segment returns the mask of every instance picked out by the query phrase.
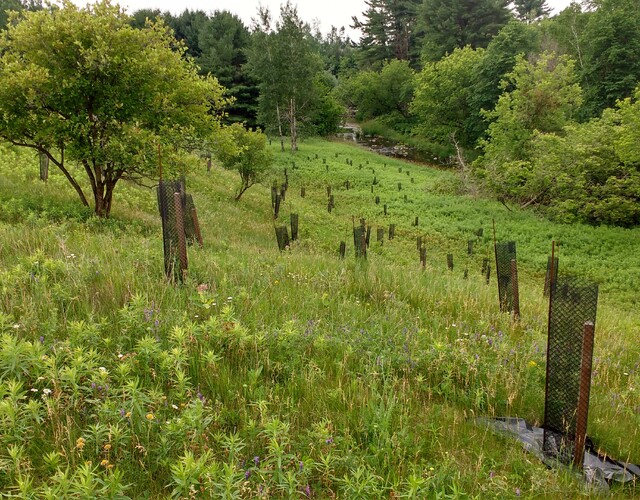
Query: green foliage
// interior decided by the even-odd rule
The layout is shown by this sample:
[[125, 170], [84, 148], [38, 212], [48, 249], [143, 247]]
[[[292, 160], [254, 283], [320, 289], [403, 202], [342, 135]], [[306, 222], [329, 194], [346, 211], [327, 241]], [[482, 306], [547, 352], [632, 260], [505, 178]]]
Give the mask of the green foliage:
[[[54, 166], [62, 171], [85, 206], [90, 204], [78, 176], [83, 176], [89, 183], [96, 215], [107, 217], [110, 213], [114, 188], [120, 179], [157, 175], [157, 149], [160, 144], [169, 147], [163, 154], [165, 162], [171, 164], [173, 150], [178, 151], [175, 161], [179, 161], [179, 147], [187, 145], [187, 138], [210, 136], [217, 128], [216, 113], [224, 103], [223, 90], [214, 79], [198, 77], [195, 66], [182, 57], [184, 49], [175, 50], [175, 40], [161, 23], [141, 29], [131, 28], [128, 17], [119, 8], [105, 2], [80, 9], [67, 1], [60, 10], [27, 13], [22, 21], [10, 27], [0, 42], [0, 136], [13, 144], [31, 148], [47, 155]], [[70, 162], [78, 162], [83, 169], [75, 173]]]
[[547, 16], [551, 13], [551, 9], [548, 5], [546, 0], [513, 0], [513, 10], [519, 20], [527, 23], [531, 23], [542, 18]]
[[259, 113], [258, 118], [268, 132], [275, 131], [280, 136], [281, 146], [284, 150], [284, 127], [288, 125], [288, 130], [292, 151], [297, 150], [297, 139], [300, 126], [308, 118], [312, 111], [312, 103], [317, 96], [315, 92], [320, 88], [314, 84], [318, 76], [322, 71], [322, 60], [315, 40], [311, 34], [310, 27], [299, 18], [297, 8], [289, 2], [281, 6], [279, 19], [272, 30], [270, 11], [261, 9], [259, 13], [260, 20], [252, 36], [252, 45], [248, 52], [248, 66], [252, 75], [260, 84]]
[[226, 88], [229, 96], [233, 98], [233, 102], [226, 108], [227, 115], [224, 119], [228, 122], [244, 122], [251, 127], [255, 127], [256, 123], [258, 92], [256, 82], [252, 80], [244, 66], [247, 62], [246, 52], [250, 44], [250, 33], [239, 17], [227, 11], [216, 11], [203, 24], [199, 30], [197, 43], [200, 53], [196, 60], [202, 74], [210, 74], [216, 77], [222, 86]]
[[415, 73], [410, 67], [408, 62], [395, 59], [384, 64], [380, 72], [368, 71], [360, 72], [345, 80], [341, 80], [336, 92], [341, 102], [348, 107], [356, 110], [356, 119], [361, 120], [366, 120], [374, 118], [381, 118], [390, 126], [398, 130], [408, 131], [411, 119], [409, 109], [413, 96], [415, 84]]
[[617, 100], [631, 97], [640, 79], [640, 18], [640, 10], [636, 0], [602, 0], [597, 3], [597, 9], [589, 15], [587, 24], [580, 38], [582, 52], [581, 83], [585, 96], [583, 115], [587, 117], [599, 116], [604, 109], [614, 107]]
[[417, 63], [419, 51], [419, 38], [417, 34], [417, 11], [421, 2], [420, 0], [365, 0], [366, 11], [362, 13], [362, 21], [355, 16], [351, 17], [353, 21], [352, 27], [361, 30], [362, 34], [358, 51], [358, 57], [363, 67], [379, 70], [385, 61], [396, 59], [407, 61], [414, 67]]
[[472, 89], [468, 90], [468, 102], [469, 112], [467, 124], [470, 143], [474, 144], [479, 139], [484, 137], [489, 122], [485, 118], [482, 111], [489, 111], [494, 109], [498, 101], [499, 96], [506, 90], [513, 90], [510, 86], [502, 88], [500, 83], [508, 74], [512, 72], [516, 62], [516, 55], [522, 54], [528, 57], [538, 51], [539, 41], [538, 31], [536, 27], [519, 22], [511, 21], [491, 40], [482, 58], [475, 67], [475, 81], [472, 85]]
[[[188, 496], [200, 498], [377, 498], [515, 497], [583, 497], [585, 483], [571, 471], [549, 469], [516, 443], [474, 424], [475, 416], [521, 416], [536, 424], [542, 420], [547, 303], [541, 292], [550, 239], [560, 240], [561, 270], [594, 277], [602, 283], [588, 433], [602, 451], [638, 463], [640, 442], [632, 437], [638, 428], [638, 295], [634, 277], [640, 268], [639, 230], [553, 223], [522, 210], [508, 212], [497, 202], [446, 193], [441, 187], [457, 179], [452, 173], [375, 155], [351, 144], [308, 139], [299, 154], [275, 153], [277, 165], [289, 167], [289, 189], [284, 209], [300, 213], [300, 239], [281, 255], [275, 244], [268, 186], [254, 186], [239, 205], [228, 198], [237, 184], [237, 172], [199, 168], [188, 173], [187, 184], [196, 201], [206, 246], [189, 248], [189, 278], [179, 287], [165, 280], [155, 192], [123, 181], [124, 202], [115, 207], [110, 224], [99, 228], [70, 219], [27, 218], [0, 223], [0, 490], [21, 498], [156, 498]], [[494, 285], [487, 287], [480, 273], [481, 261], [493, 251], [488, 226], [495, 217], [499, 237], [517, 238], [522, 315], [518, 323], [499, 311]], [[32, 183], [27, 174], [38, 169], [30, 154], [0, 149], [0, 198], [22, 198], [33, 190], [51, 203], [72, 198], [57, 188], [65, 179], [54, 170], [48, 183]], [[347, 260], [337, 259], [337, 244], [351, 234], [352, 217], [362, 215], [374, 226], [396, 223], [396, 240], [371, 245], [367, 263], [355, 263], [350, 241]], [[420, 234], [429, 248], [427, 268], [419, 269], [414, 239]], [[387, 217], [371, 198], [372, 172], [358, 164], [376, 169], [376, 192], [390, 207]], [[637, 486], [610, 486], [615, 498], [637, 496]], [[332, 185], [337, 207], [326, 215], [326, 185]], [[486, 230], [467, 257], [467, 241], [480, 226]], [[455, 253], [456, 272], [445, 272], [445, 254]], [[462, 277], [463, 261], [469, 266], [468, 279]], [[347, 177], [352, 182], [349, 190], [340, 188]], [[302, 184], [307, 188], [304, 199], [297, 195]], [[410, 225], [420, 215], [420, 228]]]
[[462, 49], [455, 49], [452, 54], [446, 56], [436, 63], [426, 63], [423, 69], [417, 76], [415, 96], [411, 105], [411, 112], [416, 118], [417, 124], [414, 131], [420, 135], [443, 144], [448, 144], [454, 140], [458, 142], [464, 147], [473, 147], [475, 140], [474, 135], [469, 132], [469, 123], [472, 119], [471, 112], [468, 102], [473, 94], [474, 84], [477, 80], [477, 65], [485, 58], [483, 49], [476, 50], [466, 47]]
[[0, 32], [8, 27], [9, 21], [9, 17], [8, 12], [11, 11], [15, 12], [28, 11], [35, 11], [43, 9], [42, 0], [0, 0]]
[[502, 0], [423, 0], [418, 16], [420, 29], [423, 34], [422, 45], [422, 54], [427, 60], [436, 61], [445, 55], [452, 53], [454, 49], [469, 46], [473, 48], [486, 48], [491, 40], [510, 19], [510, 14], [507, 7], [509, 2]]
[[215, 155], [225, 169], [236, 170], [240, 174], [241, 184], [236, 193], [235, 200], [239, 201], [244, 192], [262, 179], [274, 160], [271, 150], [267, 149], [267, 138], [262, 132], [245, 129], [243, 125], [236, 123], [224, 128], [224, 134], [227, 139], [218, 141], [215, 150]]
[[581, 102], [580, 87], [575, 83], [574, 62], [565, 56], [558, 57], [551, 53], [543, 53], [537, 61], [530, 63], [522, 55], [518, 56], [514, 70], [501, 85], [505, 88], [512, 86], [513, 90], [503, 93], [500, 97], [494, 111], [486, 114], [488, 118], [494, 120], [489, 126], [487, 140], [483, 143], [484, 155], [475, 162], [478, 173], [498, 196], [514, 200], [522, 204], [536, 203], [546, 192], [546, 183], [541, 186], [532, 179], [537, 178], [530, 164], [532, 158], [531, 145], [535, 133], [561, 133], [564, 126], [571, 122]]
[[640, 117], [640, 105], [635, 101], [628, 100], [621, 102], [618, 110], [606, 110], [601, 117], [582, 124], [577, 124], [565, 127], [562, 137], [552, 134], [542, 134], [534, 139], [531, 168], [540, 183], [544, 182], [548, 191], [545, 197], [551, 215], [566, 221], [581, 220], [596, 224], [604, 223], [625, 226], [633, 226], [640, 223], [640, 151], [638, 139], [638, 128]]

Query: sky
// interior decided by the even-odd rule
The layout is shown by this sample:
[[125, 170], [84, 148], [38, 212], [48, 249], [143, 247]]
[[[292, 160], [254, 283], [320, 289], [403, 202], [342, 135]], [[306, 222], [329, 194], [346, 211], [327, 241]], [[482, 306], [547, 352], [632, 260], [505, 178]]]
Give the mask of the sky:
[[[216, 10], [227, 10], [239, 16], [248, 27], [251, 23], [251, 19], [256, 16], [258, 5], [270, 8], [274, 18], [278, 18], [280, 5], [287, 0], [184, 0], [180, 1], [170, 0], [113, 0], [126, 8], [131, 12], [145, 8], [158, 9], [162, 11], [169, 11], [174, 14], [178, 14], [186, 9], [199, 10], [210, 13]], [[349, 29], [352, 16], [362, 17], [362, 12], [366, 9], [365, 0], [292, 0], [292, 3], [298, 7], [298, 13], [303, 20], [313, 25], [315, 21], [319, 22], [321, 32], [327, 33], [332, 25], [338, 27], [344, 26], [350, 37], [356, 41], [359, 39], [359, 32]], [[547, 0], [547, 4], [556, 13], [567, 7], [572, 0]], [[87, 0], [72, 0], [79, 5], [87, 4]]]

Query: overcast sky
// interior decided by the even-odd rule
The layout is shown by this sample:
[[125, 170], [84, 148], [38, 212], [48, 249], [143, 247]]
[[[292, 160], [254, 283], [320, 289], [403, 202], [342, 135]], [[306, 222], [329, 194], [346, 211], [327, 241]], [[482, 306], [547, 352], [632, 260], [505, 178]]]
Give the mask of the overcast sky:
[[[251, 22], [251, 18], [256, 16], [258, 5], [268, 7], [273, 14], [274, 18], [278, 17], [280, 4], [287, 0], [185, 0], [181, 1], [169, 0], [113, 0], [121, 5], [127, 7], [130, 13], [145, 8], [159, 9], [163, 11], [169, 11], [175, 15], [187, 9], [194, 10], [202, 10], [208, 13], [218, 10], [227, 10], [238, 15], [249, 26]], [[324, 34], [329, 31], [332, 25], [339, 27], [344, 26], [352, 38], [357, 41], [360, 35], [348, 27], [354, 15], [360, 17], [366, 6], [364, 0], [292, 0], [292, 4], [297, 4], [299, 16], [308, 23], [319, 22], [321, 30]], [[572, 0], [547, 0], [547, 4], [556, 12], [562, 11]], [[79, 5], [85, 5], [87, 0], [72, 0]]]

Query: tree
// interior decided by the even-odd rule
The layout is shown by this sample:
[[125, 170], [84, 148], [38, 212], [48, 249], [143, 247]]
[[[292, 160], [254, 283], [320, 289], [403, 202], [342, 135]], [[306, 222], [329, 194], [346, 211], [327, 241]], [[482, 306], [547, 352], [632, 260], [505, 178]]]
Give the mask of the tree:
[[521, 55], [517, 57], [515, 68], [502, 84], [503, 89], [513, 87], [511, 91], [502, 93], [494, 110], [485, 114], [492, 121], [488, 129], [488, 139], [483, 142], [484, 156], [473, 162], [476, 172], [498, 196], [516, 201], [524, 205], [538, 203], [547, 192], [547, 184], [538, 181], [545, 179], [532, 166], [532, 140], [538, 133], [550, 133], [562, 135], [564, 127], [574, 121], [581, 102], [581, 90], [576, 81], [574, 61], [565, 56], [558, 57], [552, 53], [542, 53], [536, 61], [530, 63]]
[[250, 33], [239, 17], [227, 11], [217, 11], [199, 28], [198, 43], [200, 54], [196, 59], [202, 75], [213, 74], [227, 90], [229, 96], [233, 97], [233, 102], [228, 108], [225, 120], [231, 122], [244, 122], [250, 126], [256, 126], [257, 105], [259, 90], [257, 84], [250, 76], [245, 66], [247, 62], [246, 51], [251, 44]]
[[551, 13], [551, 9], [547, 4], [546, 0], [513, 0], [513, 10], [517, 19], [524, 22], [531, 23], [542, 18], [546, 17]]
[[35, 11], [43, 9], [42, 0], [0, 0], [0, 31], [1, 31], [7, 28], [9, 19], [8, 12], [11, 11], [17, 12], [28, 11]]
[[223, 135], [227, 140], [219, 140], [215, 149], [216, 157], [225, 169], [236, 170], [240, 176], [241, 182], [234, 200], [239, 201], [244, 192], [263, 178], [264, 174], [269, 168], [273, 161], [273, 154], [267, 147], [265, 135], [259, 131], [247, 130], [241, 124], [235, 123], [226, 128]]
[[480, 138], [484, 137], [488, 123], [482, 110], [489, 111], [494, 109], [501, 94], [505, 91], [512, 91], [511, 87], [501, 88], [500, 82], [512, 71], [516, 63], [516, 56], [522, 53], [525, 57], [538, 52], [539, 42], [539, 36], [536, 27], [512, 20], [491, 40], [482, 58], [474, 68], [475, 77], [468, 92], [468, 109], [467, 130], [469, 145], [476, 143]]
[[365, 0], [368, 9], [362, 13], [363, 21], [353, 15], [351, 27], [362, 31], [359, 47], [360, 56], [364, 65], [378, 69], [385, 60], [397, 59], [410, 61], [412, 65], [416, 65], [418, 61], [417, 39], [416, 35], [417, 13], [421, 0]]
[[477, 75], [477, 68], [484, 55], [483, 49], [474, 50], [469, 47], [461, 49], [454, 49], [453, 53], [434, 63], [426, 63], [422, 71], [418, 74], [415, 95], [410, 109], [418, 122], [415, 131], [420, 135], [439, 142], [441, 144], [448, 144], [454, 139], [464, 147], [473, 147], [476, 137], [468, 130], [471, 117], [469, 102]]
[[59, 10], [27, 13], [22, 21], [10, 27], [0, 42], [0, 137], [15, 145], [34, 149], [47, 156], [74, 188], [83, 204], [90, 205], [79, 176], [85, 176], [91, 189], [95, 214], [107, 218], [111, 212], [114, 188], [121, 179], [139, 180], [146, 176], [157, 175], [157, 149], [162, 146], [163, 156], [178, 155], [186, 140], [210, 136], [218, 127], [217, 112], [224, 103], [223, 90], [215, 79], [199, 77], [195, 66], [183, 57], [184, 51], [161, 22], [138, 30], [129, 25], [130, 19], [120, 8], [105, 1], [81, 9], [66, 1]]
[[491, 40], [509, 20], [508, 0], [424, 0], [418, 15], [418, 21], [423, 34], [422, 54], [429, 60], [436, 61], [446, 54], [452, 52], [456, 48], [462, 48], [468, 45], [473, 48], [486, 48]]
[[384, 64], [380, 72], [370, 71], [363, 71], [347, 79], [341, 81], [336, 92], [343, 104], [356, 110], [356, 119], [363, 120], [382, 118], [389, 126], [399, 129], [411, 128], [408, 123], [412, 119], [409, 108], [413, 97], [415, 85], [415, 74], [407, 61], [392, 60]]
[[581, 38], [583, 64], [581, 74], [581, 82], [585, 95], [583, 115], [587, 117], [599, 116], [603, 109], [614, 107], [617, 100], [633, 96], [633, 91], [640, 81], [640, 8], [637, 0], [599, 0], [597, 4], [597, 9], [589, 15], [588, 22]]
[[323, 66], [322, 60], [309, 27], [298, 16], [297, 9], [288, 2], [281, 6], [280, 18], [272, 30], [270, 14], [266, 9], [259, 9], [259, 21], [254, 30], [251, 47], [248, 53], [248, 65], [253, 76], [260, 82], [259, 121], [265, 124], [269, 130], [277, 130], [280, 137], [281, 147], [284, 151], [284, 126], [288, 125], [291, 148], [292, 152], [297, 150], [299, 128], [311, 112], [317, 87], [314, 83]]

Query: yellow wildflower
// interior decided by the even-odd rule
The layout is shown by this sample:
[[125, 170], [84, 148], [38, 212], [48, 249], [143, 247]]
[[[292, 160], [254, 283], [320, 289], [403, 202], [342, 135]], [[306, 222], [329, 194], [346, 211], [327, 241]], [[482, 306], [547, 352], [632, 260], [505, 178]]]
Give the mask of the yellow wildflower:
[[111, 449], [112, 445], [108, 443], [104, 445], [104, 449], [105, 451], [109, 451]]
[[147, 413], [146, 415], [146, 419], [150, 421], [154, 420], [155, 418], [154, 414], [152, 413]]
[[531, 369], [532, 368], [537, 366], [537, 363], [535, 361], [531, 360], [532, 361], [529, 361], [528, 365]]
[[105, 459], [103, 459], [100, 464], [102, 466], [108, 466], [109, 464], [109, 460]]
[[82, 450], [84, 447], [86, 442], [84, 438], [80, 437], [79, 437], [76, 442], [76, 448], [79, 448], [77, 449]]

